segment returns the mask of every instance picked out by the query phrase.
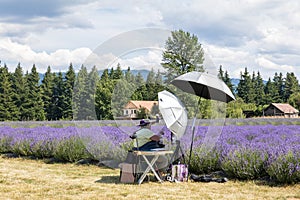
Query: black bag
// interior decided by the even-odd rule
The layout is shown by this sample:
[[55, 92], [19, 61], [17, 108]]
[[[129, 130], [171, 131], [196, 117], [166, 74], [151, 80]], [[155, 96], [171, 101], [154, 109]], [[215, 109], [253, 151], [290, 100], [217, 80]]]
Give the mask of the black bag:
[[196, 182], [210, 182], [214, 181], [212, 182], [224, 183], [228, 181], [229, 180], [225, 177], [215, 178], [211, 175], [203, 175], [199, 176], [194, 174], [191, 174], [190, 179]]

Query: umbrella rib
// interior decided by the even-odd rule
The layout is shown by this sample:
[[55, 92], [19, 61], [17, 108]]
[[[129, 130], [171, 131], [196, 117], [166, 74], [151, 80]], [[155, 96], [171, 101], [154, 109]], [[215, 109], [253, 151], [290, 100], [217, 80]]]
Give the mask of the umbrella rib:
[[176, 119], [176, 115], [174, 113], [172, 108], [171, 110], [174, 117], [174, 119]]

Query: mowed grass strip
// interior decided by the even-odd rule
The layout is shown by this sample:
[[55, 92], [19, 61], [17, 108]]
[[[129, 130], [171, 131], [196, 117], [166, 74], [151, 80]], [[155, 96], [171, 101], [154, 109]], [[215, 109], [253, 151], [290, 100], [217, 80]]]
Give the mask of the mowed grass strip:
[[6, 158], [0, 157], [0, 199], [154, 199], [235, 199], [300, 199], [300, 184], [273, 187], [252, 181], [243, 182], [239, 181], [230, 181], [226, 183], [197, 183], [193, 182], [183, 183], [175, 183], [165, 182], [161, 184], [157, 182], [148, 182], [141, 185], [119, 183], [119, 170], [114, 170], [93, 165], [77, 165], [69, 163], [65, 164], [58, 163], [54, 164], [47, 164], [41, 160], [32, 160], [20, 158]]

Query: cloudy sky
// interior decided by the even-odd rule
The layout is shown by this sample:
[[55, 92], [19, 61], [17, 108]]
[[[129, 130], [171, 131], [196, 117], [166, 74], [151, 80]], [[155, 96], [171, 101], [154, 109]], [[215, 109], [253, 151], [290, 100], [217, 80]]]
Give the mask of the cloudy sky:
[[[6, 63], [10, 70], [14, 70], [19, 61], [24, 70], [30, 70], [34, 62], [40, 72], [44, 73], [46, 68], [49, 64], [53, 71], [66, 71], [71, 61], [77, 70], [83, 63], [89, 64], [97, 61], [96, 66], [101, 68], [108, 64], [112, 66], [118, 62], [125, 66], [130, 66], [137, 69], [152, 66], [159, 68], [164, 42], [168, 35], [169, 31], [182, 29], [196, 35], [206, 52], [206, 66], [217, 69], [221, 64], [232, 78], [239, 78], [240, 73], [246, 66], [251, 73], [259, 71], [264, 78], [272, 77], [276, 71], [285, 74], [293, 71], [300, 80], [300, 2], [295, 0], [211, 0], [191, 0], [187, 1], [171, 0], [160, 1], [156, 0], [147, 1], [143, 0], [112, 1], [82, 0], [0, 0], [0, 55], [1, 65]], [[140, 37], [136, 34], [141, 28], [147, 36]]]

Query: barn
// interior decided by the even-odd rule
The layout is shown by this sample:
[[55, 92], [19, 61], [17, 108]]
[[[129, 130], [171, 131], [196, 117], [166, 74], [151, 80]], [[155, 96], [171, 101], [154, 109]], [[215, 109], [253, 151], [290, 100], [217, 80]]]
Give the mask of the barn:
[[294, 118], [298, 117], [299, 113], [299, 111], [289, 104], [283, 103], [272, 103], [262, 112], [264, 112], [264, 116], [270, 116], [281, 117], [290, 118]]

